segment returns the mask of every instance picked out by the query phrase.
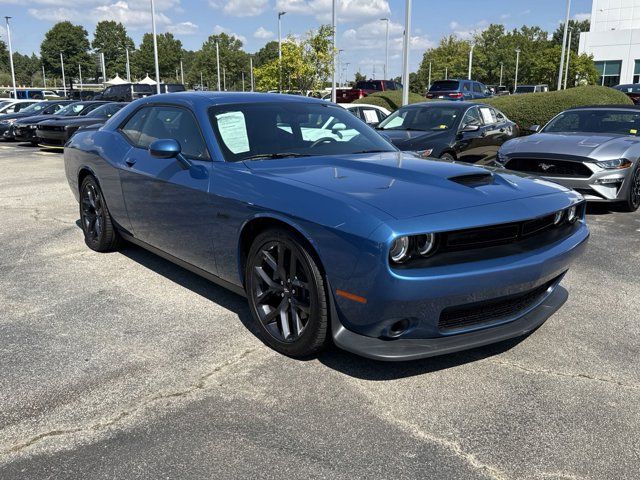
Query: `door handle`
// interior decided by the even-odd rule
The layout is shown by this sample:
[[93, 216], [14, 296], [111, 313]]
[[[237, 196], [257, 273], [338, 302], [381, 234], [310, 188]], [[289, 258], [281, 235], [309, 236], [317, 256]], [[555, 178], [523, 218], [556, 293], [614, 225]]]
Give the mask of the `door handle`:
[[127, 158], [125, 161], [126, 165], [130, 167], [131, 167], [136, 163], [136, 159], [132, 158]]

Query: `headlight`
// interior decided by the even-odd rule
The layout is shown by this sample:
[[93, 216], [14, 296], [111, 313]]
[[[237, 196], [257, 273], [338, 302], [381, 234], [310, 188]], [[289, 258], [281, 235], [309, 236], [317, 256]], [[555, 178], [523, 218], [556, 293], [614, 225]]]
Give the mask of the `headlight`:
[[37, 127], [38, 126], [34, 124], [32, 125], [27, 126], [31, 129], [36, 129]]
[[556, 212], [554, 218], [554, 225], [558, 225], [561, 223], [564, 216], [564, 211], [561, 210], [561, 211]]
[[577, 219], [577, 207], [578, 206], [574, 205], [567, 209], [567, 221], [570, 223], [574, 223]]
[[417, 251], [421, 256], [426, 257], [433, 253], [436, 245], [436, 236], [432, 232], [428, 234], [422, 235], [417, 237]]
[[395, 239], [391, 245], [390, 254], [390, 259], [395, 263], [401, 263], [406, 260], [409, 256], [409, 237], [403, 236]]
[[507, 156], [499, 150], [497, 153], [496, 157], [496, 161], [502, 164], [505, 164], [507, 160]]
[[419, 150], [415, 152], [417, 155], [423, 158], [427, 158], [428, 157], [432, 154], [433, 150], [434, 149], [425, 149], [423, 150]]
[[632, 162], [626, 159], [616, 159], [612, 160], [608, 160], [595, 163], [600, 167], [604, 169], [624, 169], [630, 167], [632, 164]]

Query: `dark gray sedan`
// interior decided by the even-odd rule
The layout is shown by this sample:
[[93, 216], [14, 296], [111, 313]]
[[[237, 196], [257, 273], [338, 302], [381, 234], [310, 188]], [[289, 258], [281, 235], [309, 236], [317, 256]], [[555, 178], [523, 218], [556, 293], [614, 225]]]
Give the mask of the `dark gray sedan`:
[[543, 128], [536, 126], [530, 127], [536, 134], [507, 141], [498, 152], [498, 161], [508, 169], [542, 176], [580, 192], [588, 201], [620, 203], [625, 210], [636, 211], [640, 205], [640, 108], [636, 106], [615, 106], [580, 107], [568, 110], [556, 116]]

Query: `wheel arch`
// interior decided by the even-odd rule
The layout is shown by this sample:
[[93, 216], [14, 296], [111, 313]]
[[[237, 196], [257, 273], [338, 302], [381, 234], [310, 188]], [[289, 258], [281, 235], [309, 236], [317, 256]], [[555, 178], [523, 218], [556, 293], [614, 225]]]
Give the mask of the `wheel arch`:
[[78, 192], [81, 192], [82, 183], [87, 176], [93, 176], [100, 187], [100, 182], [97, 176], [93, 170], [89, 167], [85, 165], [80, 168], [78, 172], [77, 179], [77, 184]]
[[308, 252], [314, 259], [322, 275], [326, 277], [326, 273], [315, 243], [302, 227], [292, 222], [288, 219], [273, 215], [259, 215], [246, 221], [241, 228], [238, 238], [238, 269], [242, 286], [245, 287], [245, 270], [247, 258], [250, 249], [254, 238], [262, 232], [271, 228], [280, 228], [289, 232], [306, 248]]

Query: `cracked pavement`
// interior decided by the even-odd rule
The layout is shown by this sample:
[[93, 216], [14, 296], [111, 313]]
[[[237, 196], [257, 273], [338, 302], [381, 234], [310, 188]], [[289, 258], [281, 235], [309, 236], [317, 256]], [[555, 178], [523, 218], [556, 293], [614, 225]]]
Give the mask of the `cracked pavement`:
[[132, 245], [117, 253], [97, 254], [85, 247], [77, 222], [77, 208], [64, 176], [62, 156], [12, 144], [0, 144], [0, 393], [0, 479], [188, 479], [285, 478], [352, 479], [367, 478], [612, 479], [637, 477], [640, 458], [640, 321], [637, 305], [640, 294], [640, 213], [627, 214], [590, 207], [588, 219], [593, 234], [587, 251], [562, 282], [571, 294], [566, 305], [531, 336], [467, 352], [403, 364], [382, 364], [333, 349], [309, 361], [296, 361], [274, 353], [257, 339], [244, 299]]

